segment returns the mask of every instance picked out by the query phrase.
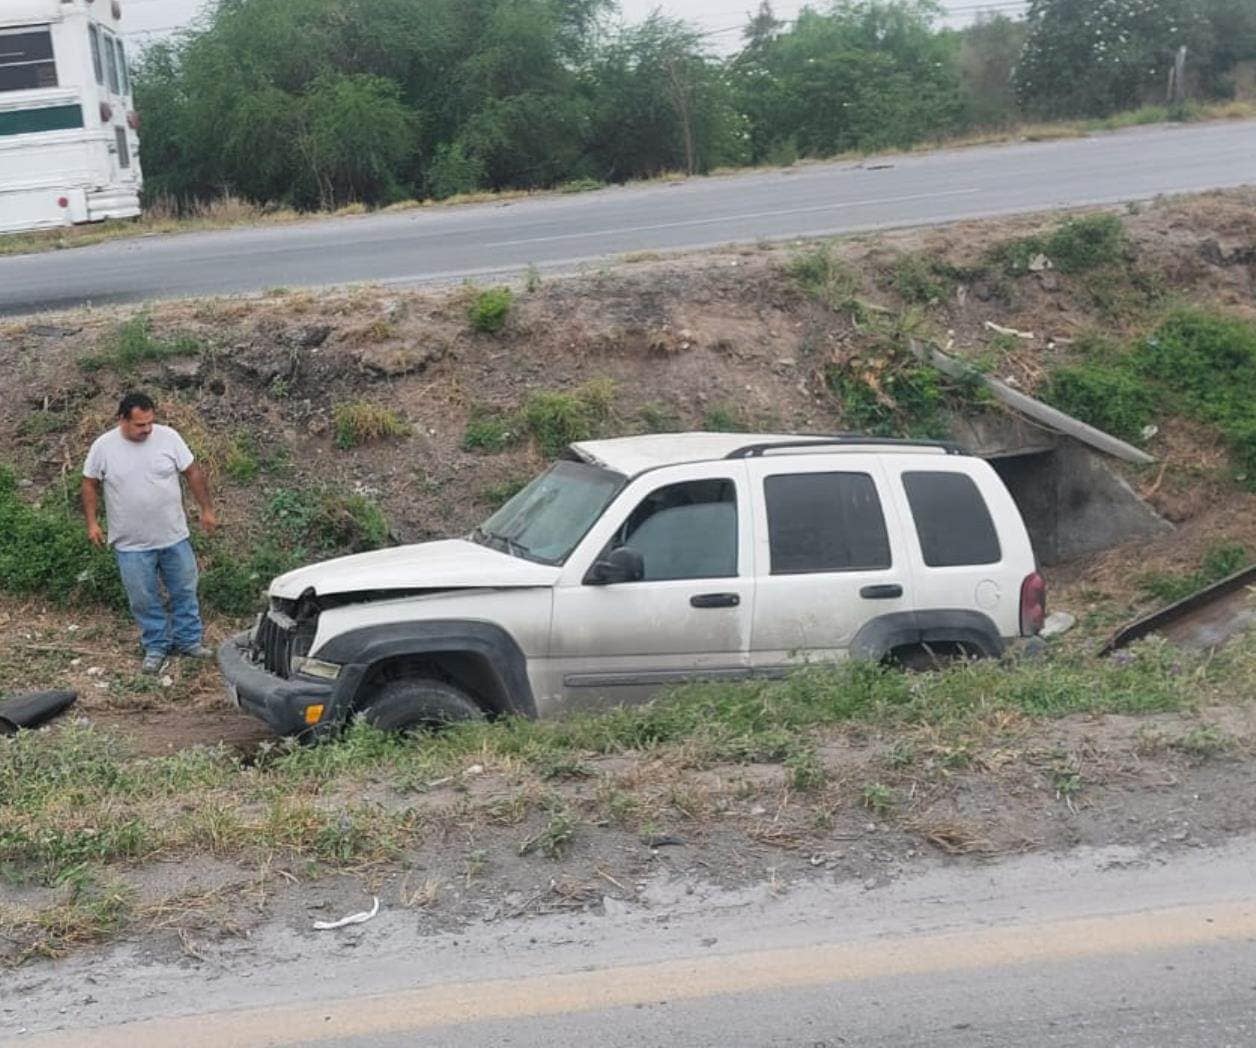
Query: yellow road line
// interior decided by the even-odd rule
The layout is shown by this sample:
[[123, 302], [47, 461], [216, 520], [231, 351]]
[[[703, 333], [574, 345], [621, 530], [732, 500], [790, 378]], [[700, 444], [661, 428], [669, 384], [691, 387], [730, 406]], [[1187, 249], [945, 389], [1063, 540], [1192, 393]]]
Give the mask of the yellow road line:
[[603, 1010], [622, 1006], [858, 982], [874, 979], [1136, 954], [1256, 937], [1256, 901], [1198, 906], [929, 935], [777, 949], [623, 966], [591, 971], [436, 985], [373, 996], [236, 1010], [45, 1035], [22, 1041], [27, 1045], [74, 1045], [78, 1048], [236, 1048], [410, 1032], [482, 1021], [519, 1019]]

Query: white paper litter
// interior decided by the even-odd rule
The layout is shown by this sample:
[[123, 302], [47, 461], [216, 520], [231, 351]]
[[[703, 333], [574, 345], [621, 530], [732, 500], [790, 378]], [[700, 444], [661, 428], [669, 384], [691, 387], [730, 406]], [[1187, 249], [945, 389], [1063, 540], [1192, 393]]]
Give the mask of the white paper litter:
[[378, 897], [373, 897], [373, 906], [370, 911], [353, 914], [332, 922], [316, 921], [313, 925], [314, 930], [333, 930], [352, 925], [366, 923], [375, 917], [378, 913], [380, 904]]

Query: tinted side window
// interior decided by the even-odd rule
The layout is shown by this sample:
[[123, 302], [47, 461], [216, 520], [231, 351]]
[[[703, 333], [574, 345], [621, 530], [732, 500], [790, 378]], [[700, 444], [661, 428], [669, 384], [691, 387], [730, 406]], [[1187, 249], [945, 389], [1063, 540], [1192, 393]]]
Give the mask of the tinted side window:
[[976, 485], [970, 477], [961, 472], [903, 472], [902, 479], [921, 546], [925, 564], [932, 567], [990, 564], [1002, 560], [1000, 543], [988, 509]]
[[737, 544], [738, 528], [735, 484], [727, 478], [671, 484], [652, 492], [635, 509], [611, 546], [628, 545], [642, 554], [645, 570], [644, 581], [735, 577], [738, 572]]
[[869, 474], [832, 472], [769, 476], [764, 481], [772, 571], [773, 575], [887, 569], [893, 563], [883, 514], [874, 482]]

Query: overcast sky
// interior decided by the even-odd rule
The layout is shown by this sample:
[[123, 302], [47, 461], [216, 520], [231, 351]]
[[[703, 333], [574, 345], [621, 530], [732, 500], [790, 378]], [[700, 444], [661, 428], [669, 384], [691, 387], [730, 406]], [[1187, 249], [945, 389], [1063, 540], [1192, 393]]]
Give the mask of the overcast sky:
[[[719, 50], [731, 50], [736, 46], [741, 29], [748, 17], [758, 6], [758, 0], [620, 0], [620, 8], [625, 21], [640, 21], [657, 7], [667, 14], [686, 19], [710, 33], [713, 47]], [[155, 33], [164, 33], [187, 25], [205, 5], [206, 0], [122, 0], [124, 29], [133, 45], [141, 44]], [[942, 0], [943, 6], [953, 13], [951, 20], [955, 25], [970, 21], [982, 4], [982, 0]], [[804, 5], [803, 0], [773, 0], [774, 11], [780, 19], [792, 19]], [[1014, 0], [987, 0], [991, 7], [1013, 15], [1025, 7]], [[812, 0], [812, 6], [824, 8], [824, 0]]]

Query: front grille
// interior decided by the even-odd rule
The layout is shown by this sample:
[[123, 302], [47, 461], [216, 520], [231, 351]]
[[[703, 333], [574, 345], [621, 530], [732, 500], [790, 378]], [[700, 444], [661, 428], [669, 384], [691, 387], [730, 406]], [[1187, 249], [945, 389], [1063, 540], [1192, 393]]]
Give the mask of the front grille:
[[285, 678], [289, 677], [293, 642], [296, 632], [296, 622], [281, 613], [271, 611], [262, 615], [259, 622], [255, 642], [255, 648], [265, 668], [269, 672]]

